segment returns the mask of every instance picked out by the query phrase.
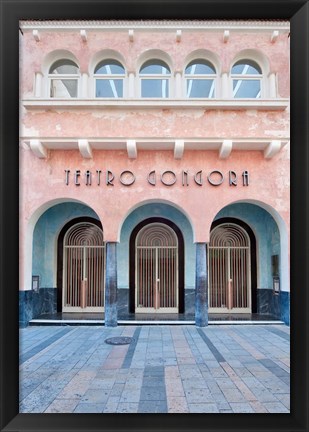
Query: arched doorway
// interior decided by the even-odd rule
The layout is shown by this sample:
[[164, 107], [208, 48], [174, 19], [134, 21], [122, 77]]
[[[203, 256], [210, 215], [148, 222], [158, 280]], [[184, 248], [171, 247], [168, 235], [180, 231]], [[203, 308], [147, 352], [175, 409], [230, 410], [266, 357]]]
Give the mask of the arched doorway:
[[184, 306], [184, 255], [183, 238], [181, 232], [177, 226], [169, 220], [162, 218], [149, 218], [141, 223], [133, 230], [130, 240], [130, 311], [137, 313], [174, 313], [183, 312]]
[[210, 313], [247, 313], [256, 312], [256, 253], [255, 238], [253, 233], [249, 226], [243, 222], [233, 218], [224, 218], [213, 223], [210, 236], [209, 251], [209, 276], [208, 301]]
[[105, 257], [105, 248], [101, 224], [97, 220], [90, 218], [76, 218], [65, 225], [59, 236], [58, 243], [58, 310], [65, 312], [98, 312], [104, 310]]

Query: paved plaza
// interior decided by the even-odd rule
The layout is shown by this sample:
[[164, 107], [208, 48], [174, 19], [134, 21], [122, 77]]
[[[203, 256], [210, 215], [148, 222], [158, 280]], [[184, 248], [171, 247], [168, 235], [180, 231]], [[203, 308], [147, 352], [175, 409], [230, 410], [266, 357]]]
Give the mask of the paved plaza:
[[[290, 413], [290, 328], [284, 325], [259, 325], [210, 325], [204, 328], [198, 328], [193, 325], [132, 325], [107, 328], [100, 326], [30, 326], [20, 330], [20, 412], [25, 413]], [[104, 342], [111, 337], [131, 337], [131, 343], [126, 345], [111, 345]]]

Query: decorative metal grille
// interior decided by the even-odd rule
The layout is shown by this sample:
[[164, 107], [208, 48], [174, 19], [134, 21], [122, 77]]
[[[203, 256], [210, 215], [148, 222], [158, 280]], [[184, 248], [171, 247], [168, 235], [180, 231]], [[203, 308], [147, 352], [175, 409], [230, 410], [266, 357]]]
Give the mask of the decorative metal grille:
[[232, 224], [224, 224], [218, 226], [212, 231], [210, 236], [209, 255], [209, 307], [211, 312], [251, 312], [250, 259], [250, 240], [248, 234], [239, 226]]
[[101, 229], [95, 225], [87, 222], [83, 222], [75, 225], [69, 229], [64, 238], [64, 274], [63, 279], [64, 283], [63, 296], [63, 312], [91, 312], [103, 310], [104, 304], [105, 263], [105, 247], [103, 239], [103, 233]]
[[178, 240], [174, 231], [165, 224], [157, 223], [150, 224], [140, 230], [136, 239], [136, 312], [178, 312]]

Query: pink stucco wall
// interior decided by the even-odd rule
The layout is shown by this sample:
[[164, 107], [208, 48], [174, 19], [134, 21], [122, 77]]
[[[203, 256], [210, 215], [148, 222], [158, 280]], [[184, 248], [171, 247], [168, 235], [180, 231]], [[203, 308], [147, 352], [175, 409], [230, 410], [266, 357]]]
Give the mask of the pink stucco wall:
[[[76, 199], [90, 206], [99, 216], [103, 224], [106, 241], [117, 241], [120, 228], [123, 221], [132, 208], [145, 201], [150, 200], [166, 201], [182, 209], [192, 223], [196, 241], [208, 241], [211, 223], [218, 211], [228, 204], [237, 201], [253, 200], [270, 205], [283, 217], [288, 225], [289, 219], [288, 203], [289, 197], [289, 162], [286, 149], [272, 160], [266, 160], [260, 152], [234, 151], [228, 160], [219, 160], [217, 152], [213, 151], [202, 152], [196, 151], [186, 151], [182, 160], [175, 160], [171, 151], [154, 152], [150, 151], [140, 151], [136, 160], [128, 160], [126, 152], [94, 151], [92, 160], [84, 160], [78, 151], [51, 151], [48, 160], [40, 160], [27, 149], [22, 149], [21, 193], [23, 217], [26, 219], [45, 203], [57, 199]], [[214, 170], [220, 170], [225, 176], [224, 182], [218, 186], [211, 185], [207, 180], [207, 175]], [[131, 170], [136, 177], [135, 183], [130, 186], [123, 186], [118, 179], [123, 170]], [[177, 182], [171, 186], [164, 185], [160, 180], [160, 173], [171, 169], [177, 176]], [[238, 175], [238, 186], [229, 186], [228, 170], [234, 170]], [[201, 187], [195, 183], [193, 176], [198, 170], [203, 170], [204, 183]], [[153, 169], [158, 173], [156, 187], [148, 183], [147, 176]], [[115, 175], [114, 186], [105, 184], [105, 174], [108, 169]], [[249, 186], [243, 186], [241, 174], [245, 170], [249, 171], [250, 181]], [[90, 170], [94, 177], [91, 186], [85, 184], [85, 170]], [[182, 170], [187, 170], [189, 174], [189, 186], [182, 186]], [[80, 186], [74, 184], [74, 172], [81, 169]], [[102, 170], [101, 183], [98, 187], [95, 175], [97, 169]], [[70, 183], [66, 186], [65, 177], [65, 169], [70, 169]]]
[[[221, 138], [225, 139], [242, 138], [260, 138], [274, 140], [289, 136], [289, 111], [249, 110], [225, 110], [144, 108], [111, 108], [97, 109], [59, 108], [28, 110], [22, 107], [21, 111], [20, 176], [20, 203], [21, 267], [27, 253], [26, 234], [29, 223], [34, 223], [42, 212], [54, 202], [77, 200], [90, 206], [102, 221], [105, 241], [117, 241], [123, 221], [133, 208], [146, 201], [164, 201], [176, 206], [186, 214], [192, 225], [195, 242], [208, 242], [211, 223], [216, 215], [224, 206], [237, 201], [250, 201], [273, 209], [283, 220], [289, 233], [289, 148], [287, 144], [273, 159], [266, 160], [261, 151], [233, 151], [227, 160], [219, 160], [218, 151], [199, 151], [185, 150], [183, 158], [176, 161], [172, 151], [138, 151], [137, 159], [129, 159], [126, 151], [94, 150], [92, 159], [84, 159], [78, 150], [50, 150], [46, 159], [37, 158], [24, 142], [25, 138], [131, 138]], [[140, 61], [149, 49], [163, 50], [170, 59], [174, 71], [183, 71], [190, 54], [195, 50], [202, 49], [211, 51], [218, 60], [220, 72], [228, 72], [236, 55], [243, 50], [256, 50], [263, 54], [268, 63], [267, 73], [276, 73], [279, 98], [289, 98], [289, 41], [286, 33], [280, 34], [276, 43], [270, 43], [270, 32], [232, 32], [228, 43], [223, 42], [222, 31], [183, 31], [181, 42], [176, 43], [174, 31], [135, 31], [134, 42], [129, 42], [128, 33], [123, 31], [88, 32], [88, 39], [86, 43], [81, 40], [78, 31], [41, 32], [41, 42], [35, 42], [31, 31], [25, 31], [21, 39], [21, 99], [34, 98], [34, 73], [45, 71], [48, 65], [46, 60], [51, 52], [58, 49], [70, 51], [76, 58], [82, 72], [89, 72], [97, 52], [107, 49], [117, 51], [123, 58], [128, 71], [136, 70]], [[97, 185], [94, 179], [92, 186], [82, 185], [78, 187], [73, 184], [73, 171], [79, 168], [83, 174], [87, 170], [101, 169], [104, 177], [106, 170], [111, 170], [116, 176], [113, 186]], [[147, 174], [153, 170], [160, 172], [171, 170], [177, 174], [177, 182], [169, 188], [158, 181], [156, 187], [147, 183]], [[204, 176], [204, 186], [198, 186], [191, 176], [189, 187], [181, 186], [181, 170], [188, 170], [189, 175], [203, 169]], [[211, 186], [205, 176], [212, 170], [221, 170], [225, 176], [225, 181], [219, 186]], [[120, 184], [118, 177], [123, 170], [131, 170], [136, 176], [136, 182], [129, 188]], [[228, 184], [228, 170], [234, 170], [239, 176], [237, 188]], [[250, 176], [250, 186], [242, 186], [241, 174], [246, 169]], [[65, 169], [71, 170], [71, 184], [65, 185]]]

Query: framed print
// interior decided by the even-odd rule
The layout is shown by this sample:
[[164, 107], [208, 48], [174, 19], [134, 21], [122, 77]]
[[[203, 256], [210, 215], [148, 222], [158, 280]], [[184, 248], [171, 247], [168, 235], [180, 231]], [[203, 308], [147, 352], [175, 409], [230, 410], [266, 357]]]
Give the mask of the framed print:
[[1, 0], [1, 302], [1, 431], [139, 431], [239, 431], [308, 431], [308, 313], [308, 17], [308, 1], [278, 0], [253, 1], [167, 0], [62, 1]]

